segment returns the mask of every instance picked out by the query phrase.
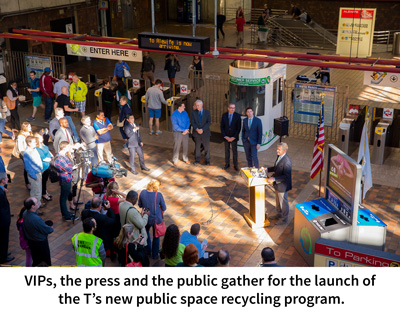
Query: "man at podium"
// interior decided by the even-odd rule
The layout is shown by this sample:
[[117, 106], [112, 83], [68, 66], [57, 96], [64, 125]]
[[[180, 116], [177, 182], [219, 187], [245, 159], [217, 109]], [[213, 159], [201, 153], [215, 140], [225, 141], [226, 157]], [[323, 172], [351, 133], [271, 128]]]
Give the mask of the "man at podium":
[[274, 166], [266, 168], [268, 172], [272, 172], [274, 173], [273, 177], [268, 178], [268, 182], [272, 183], [275, 189], [276, 201], [276, 205], [277, 217], [269, 217], [272, 219], [279, 219], [279, 221], [275, 224], [280, 225], [286, 224], [288, 220], [289, 210], [288, 195], [288, 191], [292, 189], [292, 179], [291, 175], [292, 167], [292, 162], [287, 154], [288, 146], [286, 143], [283, 142], [278, 144], [277, 149], [277, 154], [278, 156], [275, 162]]

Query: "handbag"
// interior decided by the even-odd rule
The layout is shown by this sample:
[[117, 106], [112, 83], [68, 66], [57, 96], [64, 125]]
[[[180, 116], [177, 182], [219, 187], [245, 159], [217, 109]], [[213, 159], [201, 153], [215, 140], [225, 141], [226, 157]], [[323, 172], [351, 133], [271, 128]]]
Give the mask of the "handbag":
[[181, 68], [179, 61], [177, 61], [176, 66], [176, 71], [179, 72], [180, 72]]
[[141, 262], [137, 262], [131, 261], [132, 262], [128, 263], [128, 247], [129, 243], [127, 243], [126, 246], [126, 265], [124, 266], [129, 267], [142, 267], [142, 266]]
[[15, 99], [14, 101], [11, 101], [6, 95], [5, 97], [4, 95], [3, 100], [6, 104], [9, 110], [11, 110], [15, 109], [16, 103]]
[[118, 119], [117, 123], [117, 127], [123, 127], [124, 126], [125, 118], [121, 123]]
[[[157, 209], [157, 193], [156, 191], [155, 200], [155, 221], [154, 228], [155, 232], [154, 234], [157, 238], [162, 236], [165, 235], [166, 229], [165, 223], [163, 220], [161, 223], [157, 224], [156, 219], [157, 221], [157, 215], [156, 217]], [[163, 218], [163, 214], [161, 209], [162, 218]]]
[[14, 145], [13, 152], [12, 150], [12, 155], [17, 158], [21, 158], [21, 156], [20, 152], [18, 148], [18, 140], [17, 140]]
[[130, 78], [131, 76], [130, 71], [124, 68], [124, 77], [126, 78]]

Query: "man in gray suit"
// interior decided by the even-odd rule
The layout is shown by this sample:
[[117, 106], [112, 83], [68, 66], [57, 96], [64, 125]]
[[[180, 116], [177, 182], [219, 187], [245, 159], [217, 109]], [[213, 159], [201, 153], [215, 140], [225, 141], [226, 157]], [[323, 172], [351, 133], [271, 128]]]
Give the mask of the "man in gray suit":
[[57, 131], [54, 138], [53, 145], [56, 154], [57, 153], [59, 152], [59, 144], [63, 141], [67, 141], [68, 143], [72, 145], [74, 144], [74, 140], [72, 136], [72, 135], [68, 129], [69, 125], [68, 122], [66, 118], [61, 118], [60, 120], [59, 118], [60, 127]]
[[201, 143], [204, 147], [205, 159], [205, 165], [210, 165], [210, 153], [209, 148], [211, 132], [210, 129], [211, 122], [211, 118], [210, 111], [203, 109], [203, 103], [200, 99], [195, 102], [196, 108], [197, 109], [193, 111], [191, 115], [191, 124], [193, 127], [193, 135], [195, 142], [195, 165], [200, 163], [201, 155]]
[[137, 175], [138, 173], [135, 168], [135, 162], [134, 164], [135, 157], [135, 153], [138, 153], [139, 161], [141, 169], [147, 171], [151, 170], [145, 166], [144, 159], [143, 151], [142, 146], [143, 148], [143, 143], [139, 131], [139, 127], [135, 124], [135, 120], [133, 115], [129, 115], [125, 121], [123, 129], [128, 139], [127, 143], [130, 154], [130, 164], [131, 170], [134, 175]]

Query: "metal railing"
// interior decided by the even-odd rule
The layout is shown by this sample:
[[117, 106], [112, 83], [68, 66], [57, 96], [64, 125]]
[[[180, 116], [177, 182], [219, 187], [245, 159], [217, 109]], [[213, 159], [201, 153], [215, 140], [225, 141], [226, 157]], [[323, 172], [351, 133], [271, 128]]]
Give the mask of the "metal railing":
[[26, 70], [26, 65], [25, 56], [30, 56], [47, 57], [51, 58], [52, 75], [55, 77], [59, 77], [59, 75], [66, 72], [65, 57], [56, 55], [36, 54], [32, 53], [15, 51], [4, 50], [2, 51], [5, 75], [8, 80], [12, 80], [17, 78], [21, 79], [21, 84], [28, 84], [28, 74]]

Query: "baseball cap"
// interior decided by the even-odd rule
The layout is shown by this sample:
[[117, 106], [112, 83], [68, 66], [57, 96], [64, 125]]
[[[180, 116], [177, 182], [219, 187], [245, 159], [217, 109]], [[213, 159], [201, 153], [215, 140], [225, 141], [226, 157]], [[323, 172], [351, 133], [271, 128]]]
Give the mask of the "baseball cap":
[[45, 67], [44, 72], [51, 72], [52, 71], [51, 68], [47, 67]]

